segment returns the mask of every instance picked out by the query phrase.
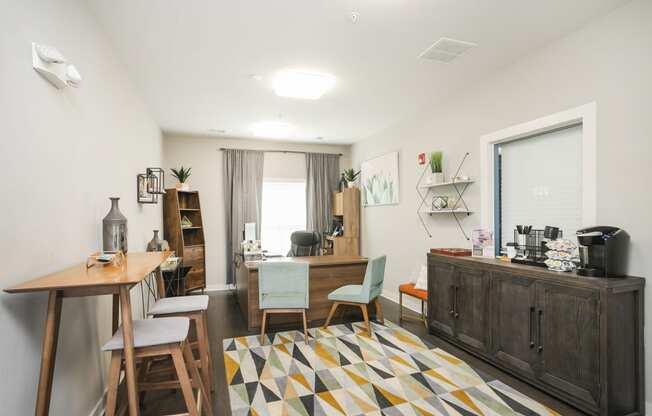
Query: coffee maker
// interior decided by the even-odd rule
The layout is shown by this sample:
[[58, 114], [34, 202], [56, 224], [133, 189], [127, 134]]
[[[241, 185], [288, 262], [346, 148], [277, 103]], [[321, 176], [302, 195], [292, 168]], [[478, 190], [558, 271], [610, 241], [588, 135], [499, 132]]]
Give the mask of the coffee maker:
[[599, 277], [620, 277], [626, 275], [626, 269], [628, 253], [629, 237], [628, 233], [618, 227], [606, 226], [596, 226], [577, 230], [577, 236], [579, 245], [580, 263], [580, 267], [577, 271], [577, 275]]

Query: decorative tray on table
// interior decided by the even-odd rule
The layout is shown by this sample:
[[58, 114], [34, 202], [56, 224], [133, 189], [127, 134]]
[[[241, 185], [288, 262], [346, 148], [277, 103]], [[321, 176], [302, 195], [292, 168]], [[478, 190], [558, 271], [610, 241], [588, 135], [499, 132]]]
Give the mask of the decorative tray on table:
[[431, 248], [430, 252], [433, 254], [439, 254], [443, 255], [460, 257], [465, 256], [471, 256], [472, 253], [470, 249], [460, 248]]

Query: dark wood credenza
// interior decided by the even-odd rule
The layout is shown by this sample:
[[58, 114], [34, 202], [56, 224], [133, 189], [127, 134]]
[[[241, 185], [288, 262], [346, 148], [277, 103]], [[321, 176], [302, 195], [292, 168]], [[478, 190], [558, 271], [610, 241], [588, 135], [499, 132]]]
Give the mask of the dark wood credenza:
[[639, 277], [605, 278], [582, 277], [572, 273], [551, 272], [543, 268], [513, 264], [492, 259], [457, 257], [428, 254], [428, 289], [429, 295], [428, 318], [430, 332], [456, 345], [556, 397], [590, 414], [599, 415], [645, 415], [643, 318], [644, 314], [643, 293], [645, 280]]

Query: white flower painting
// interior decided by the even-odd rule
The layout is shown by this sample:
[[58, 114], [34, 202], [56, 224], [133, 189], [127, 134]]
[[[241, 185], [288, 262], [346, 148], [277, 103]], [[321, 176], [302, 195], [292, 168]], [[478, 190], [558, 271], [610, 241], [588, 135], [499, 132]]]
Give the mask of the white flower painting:
[[392, 152], [373, 159], [368, 160], [362, 163], [361, 168], [361, 175], [362, 197], [363, 206], [371, 206], [395, 204], [399, 204], [399, 182], [398, 159], [398, 152]]

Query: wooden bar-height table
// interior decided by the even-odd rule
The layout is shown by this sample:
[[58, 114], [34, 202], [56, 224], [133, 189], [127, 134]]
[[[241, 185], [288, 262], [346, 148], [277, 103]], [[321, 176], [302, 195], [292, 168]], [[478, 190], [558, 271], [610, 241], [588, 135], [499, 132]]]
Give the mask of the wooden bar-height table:
[[[63, 298], [105, 295], [109, 294], [113, 295], [113, 331], [118, 330], [118, 317], [121, 316], [124, 341], [125, 374], [129, 405], [129, 414], [133, 416], [138, 415], [139, 410], [135, 368], [133, 323], [131, 310], [130, 289], [142, 281], [151, 273], [158, 270], [159, 267], [173, 252], [150, 252], [148, 253], [128, 253], [122, 266], [118, 267], [110, 265], [103, 266], [97, 265], [87, 269], [84, 263], [5, 289], [7, 293], [49, 292], [49, 297], [43, 344], [35, 413], [37, 416], [48, 415], [50, 403]], [[160, 290], [161, 279], [157, 278]]]

